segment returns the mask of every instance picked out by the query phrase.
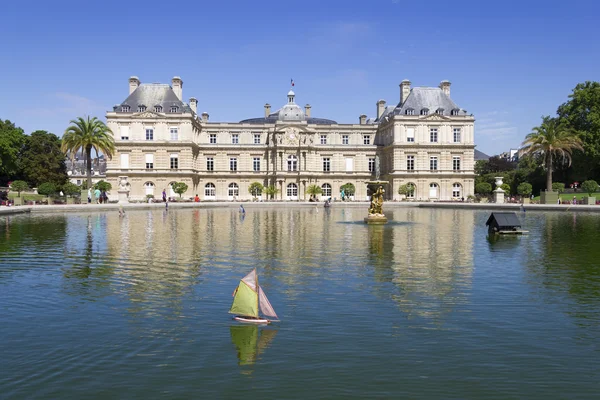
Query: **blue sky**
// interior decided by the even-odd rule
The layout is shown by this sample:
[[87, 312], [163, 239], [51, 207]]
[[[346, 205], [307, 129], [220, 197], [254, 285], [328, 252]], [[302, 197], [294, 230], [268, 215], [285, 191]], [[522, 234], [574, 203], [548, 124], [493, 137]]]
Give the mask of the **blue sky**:
[[405, 2], [398, 0], [344, 1], [331, 0], [286, 2], [224, 1], [165, 2], [59, 1], [7, 2], [3, 4], [0, 43], [4, 56], [0, 62], [0, 119], [10, 119], [29, 133], [39, 128], [61, 135], [71, 119], [87, 114], [104, 118], [105, 111], [128, 96], [128, 76], [137, 75], [141, 81], [169, 83], [174, 75], [182, 76], [184, 98], [198, 97], [200, 111], [208, 111], [211, 121], [234, 121], [263, 115], [263, 104], [269, 102], [275, 110], [285, 103], [290, 81], [294, 77], [297, 104], [312, 104], [312, 115], [346, 123], [357, 122], [360, 114], [374, 115], [378, 98], [394, 104], [399, 101], [399, 82], [409, 78], [415, 86], [436, 86], [445, 79], [452, 81], [451, 94], [456, 103], [477, 117], [475, 140], [478, 149], [492, 155], [516, 147], [545, 114], [554, 114], [558, 105], [565, 101], [577, 83], [589, 80], [600, 80], [600, 47], [598, 19], [600, 2], [572, 0], [568, 2], [546, 1], [451, 1]]

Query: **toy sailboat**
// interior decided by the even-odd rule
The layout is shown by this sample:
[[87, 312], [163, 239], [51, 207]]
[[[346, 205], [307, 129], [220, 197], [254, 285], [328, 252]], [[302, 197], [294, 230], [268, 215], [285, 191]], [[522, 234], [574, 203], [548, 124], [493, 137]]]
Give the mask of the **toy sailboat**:
[[[233, 319], [241, 322], [259, 324], [268, 324], [274, 321], [278, 321], [278, 317], [270, 303], [265, 293], [258, 283], [258, 276], [255, 268], [251, 273], [242, 278], [238, 286], [233, 293], [233, 303], [229, 312], [236, 315]], [[259, 310], [262, 315], [269, 317], [276, 318], [272, 320], [259, 316]]]

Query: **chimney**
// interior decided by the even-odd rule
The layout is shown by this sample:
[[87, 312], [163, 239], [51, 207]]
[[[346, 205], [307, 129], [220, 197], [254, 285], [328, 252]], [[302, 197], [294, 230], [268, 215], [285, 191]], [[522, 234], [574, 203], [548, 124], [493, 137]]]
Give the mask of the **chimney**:
[[268, 118], [271, 112], [271, 108], [270, 104], [266, 103], [264, 106], [265, 119], [266, 118]]
[[359, 122], [361, 125], [366, 124], [366, 122], [367, 116], [365, 114], [361, 114], [359, 117]]
[[174, 92], [180, 101], [183, 101], [182, 94], [182, 90], [183, 82], [181, 78], [177, 76], [174, 76], [172, 80], [172, 88]]
[[406, 100], [410, 93], [411, 89], [410, 87], [411, 83], [410, 81], [405, 79], [400, 84], [400, 105], [402, 105]]
[[451, 83], [449, 81], [445, 80], [441, 81], [441, 82], [439, 86], [445, 94], [449, 97], [450, 95], [450, 87]]
[[201, 116], [202, 116], [202, 122], [208, 122], [209, 118], [209, 114], [207, 112], [203, 112]]
[[386, 101], [384, 100], [380, 100], [376, 103], [377, 105], [377, 119], [379, 119], [385, 110]]
[[189, 103], [190, 107], [194, 113], [197, 113], [197, 99], [193, 97], [192, 97], [189, 99]]
[[305, 115], [307, 119], [311, 117], [311, 108], [310, 104], [306, 104], [305, 107]]
[[140, 83], [140, 81], [138, 77], [136, 76], [131, 76], [129, 79], [129, 94], [131, 94], [139, 87]]

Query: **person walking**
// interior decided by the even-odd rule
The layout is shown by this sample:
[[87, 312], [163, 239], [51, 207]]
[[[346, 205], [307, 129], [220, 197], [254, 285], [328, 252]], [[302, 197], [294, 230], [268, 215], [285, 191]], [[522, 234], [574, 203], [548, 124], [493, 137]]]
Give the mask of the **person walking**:
[[162, 198], [164, 203], [165, 202], [166, 204], [167, 200], [166, 193], [166, 189], [163, 189], [162, 194]]
[[94, 191], [94, 196], [97, 204], [101, 203], [100, 202], [101, 191], [97, 188]]
[[90, 187], [88, 190], [88, 204], [91, 203], [92, 194], [92, 190]]

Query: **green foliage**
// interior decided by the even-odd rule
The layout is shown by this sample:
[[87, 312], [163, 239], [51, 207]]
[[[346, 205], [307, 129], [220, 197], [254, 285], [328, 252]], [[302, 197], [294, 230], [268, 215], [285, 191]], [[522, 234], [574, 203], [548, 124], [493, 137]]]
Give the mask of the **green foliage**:
[[356, 190], [354, 185], [351, 183], [347, 183], [343, 185], [342, 185], [340, 189], [343, 190], [346, 196], [354, 196]]
[[489, 183], [485, 182], [481, 182], [475, 185], [475, 192], [478, 194], [485, 195], [489, 195], [492, 191], [492, 185]]
[[154, 197], [154, 195], [152, 194], [147, 194], [146, 197], [146, 199], [153, 199]]
[[517, 188], [517, 193], [522, 196], [530, 196], [532, 193], [532, 189], [533, 189], [531, 184], [527, 182], [522, 182], [524, 183], [519, 184]]
[[270, 185], [264, 189], [266, 195], [267, 194], [272, 200], [273, 198], [273, 197], [279, 193], [279, 189], [272, 185]]
[[41, 184], [40, 184], [37, 190], [38, 194], [46, 196], [50, 196], [56, 194], [57, 190], [57, 186], [54, 183], [50, 182], [46, 182]]
[[552, 184], [552, 189], [553, 191], [557, 191], [560, 194], [564, 192], [565, 188], [565, 183], [555, 182], [553, 183]]
[[250, 184], [248, 188], [249, 193], [254, 197], [260, 196], [261, 195], [263, 190], [264, 190], [264, 186], [259, 182], [254, 182]]
[[398, 194], [403, 195], [407, 195], [405, 196], [409, 197], [409, 195], [414, 195], [415, 186], [413, 184], [409, 183], [402, 185], [398, 188]]
[[585, 180], [581, 185], [581, 189], [585, 192], [591, 197], [593, 193], [597, 191], [599, 187], [598, 183], [594, 180]]
[[19, 158], [26, 138], [22, 129], [17, 127], [13, 123], [8, 120], [5, 121], [0, 118], [0, 186], [4, 186], [10, 181], [17, 178], [20, 170], [20, 162]]
[[92, 166], [91, 153], [93, 149], [97, 156], [101, 151], [107, 158], [111, 159], [115, 151], [115, 145], [112, 131], [101, 121], [95, 117], [91, 118], [89, 116], [85, 119], [80, 117], [70, 121], [71, 125], [66, 129], [63, 135], [61, 148], [64, 153], [70, 153], [72, 157], [80, 150], [85, 151], [87, 170], [87, 183], [88, 187], [92, 186], [92, 178], [91, 168]]
[[517, 165], [515, 162], [511, 162], [504, 159], [499, 156], [494, 156], [486, 160], [480, 160], [476, 161], [475, 166], [475, 173], [479, 175], [483, 175], [495, 173], [498, 177], [497, 173], [501, 172], [510, 171], [515, 169]]
[[47, 182], [54, 183], [57, 187], [68, 181], [68, 176], [66, 170], [65, 157], [61, 150], [61, 140], [55, 135], [42, 130], [38, 130], [27, 136], [21, 157], [21, 166], [23, 176], [30, 186], [35, 187]]
[[18, 180], [11, 182], [10, 189], [17, 192], [18, 193], [18, 197], [20, 197], [20, 193], [28, 189], [29, 188], [28, 184], [25, 181], [19, 180]]
[[504, 184], [500, 185], [500, 188], [506, 192], [508, 194], [512, 193], [511, 192], [511, 186], [507, 183], [502, 183]]
[[93, 188], [102, 191], [108, 192], [112, 189], [112, 185], [110, 183], [103, 180], [100, 180], [100, 181], [95, 184], [94, 184]]
[[183, 182], [175, 182], [174, 184], [173, 182], [172, 188], [174, 192], [180, 195], [180, 199], [181, 198], [183, 193], [185, 193], [188, 189], [188, 185]]
[[81, 188], [77, 185], [70, 182], [66, 182], [62, 187], [62, 190], [64, 194], [68, 196], [72, 196], [77, 195], [81, 193]]
[[322, 189], [320, 186], [313, 184], [314, 185], [309, 185], [306, 190], [306, 193], [310, 195], [312, 197], [322, 194]]

